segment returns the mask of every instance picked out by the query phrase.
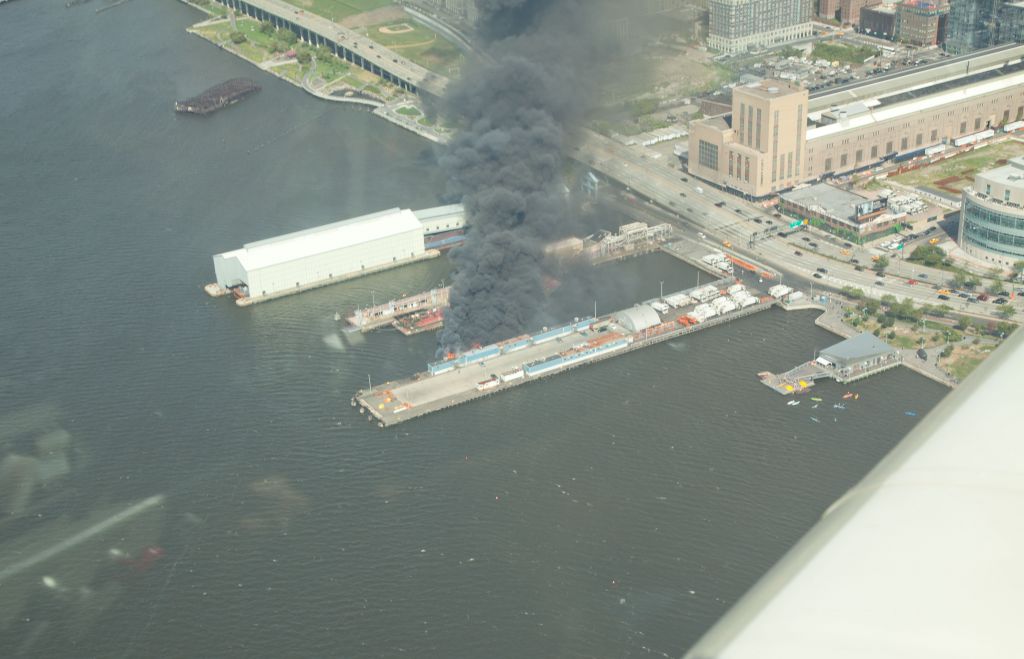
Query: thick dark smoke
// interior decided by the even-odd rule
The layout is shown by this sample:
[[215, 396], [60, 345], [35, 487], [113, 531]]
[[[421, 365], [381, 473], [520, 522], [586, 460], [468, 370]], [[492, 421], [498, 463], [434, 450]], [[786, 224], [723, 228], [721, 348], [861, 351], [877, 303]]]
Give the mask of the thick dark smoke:
[[605, 40], [598, 37], [598, 2], [583, 0], [477, 0], [479, 33], [490, 40], [489, 58], [465, 73], [446, 98], [447, 113], [460, 121], [460, 130], [440, 157], [454, 197], [462, 197], [472, 226], [465, 245], [451, 253], [456, 268], [451, 304], [440, 339], [440, 351], [463, 348], [512, 336], [529, 327], [543, 298], [544, 243], [565, 234], [566, 202], [562, 180], [563, 166], [562, 153], [567, 129], [577, 123], [590, 104], [600, 62], [610, 50]]

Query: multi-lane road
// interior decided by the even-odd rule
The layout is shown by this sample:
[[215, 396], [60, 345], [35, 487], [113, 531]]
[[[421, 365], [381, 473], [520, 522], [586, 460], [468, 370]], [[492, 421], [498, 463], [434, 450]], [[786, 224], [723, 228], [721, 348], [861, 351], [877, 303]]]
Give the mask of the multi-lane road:
[[[595, 133], [585, 132], [573, 154], [576, 159], [608, 177], [621, 183], [647, 205], [633, 210], [638, 219], [656, 221], [674, 220], [678, 226], [703, 235], [709, 246], [725, 247], [769, 265], [786, 277], [792, 277], [805, 286], [820, 286], [838, 290], [850, 286], [862, 289], [868, 297], [880, 298], [886, 295], [912, 299], [919, 304], [947, 304], [959, 312], [994, 319], [997, 306], [989, 302], [971, 302], [953, 295], [947, 302], [938, 298], [938, 290], [944, 288], [950, 277], [948, 272], [911, 263], [890, 253], [890, 264], [881, 278], [871, 268], [873, 251], [856, 246], [846, 247], [842, 241], [822, 231], [807, 229], [790, 232], [786, 218], [774, 217], [763, 208], [746, 202], [690, 176], [667, 158], [655, 158], [653, 152], [638, 146], [625, 146]], [[786, 237], [774, 236], [750, 244], [751, 235], [765, 233], [771, 226], [790, 234]]]

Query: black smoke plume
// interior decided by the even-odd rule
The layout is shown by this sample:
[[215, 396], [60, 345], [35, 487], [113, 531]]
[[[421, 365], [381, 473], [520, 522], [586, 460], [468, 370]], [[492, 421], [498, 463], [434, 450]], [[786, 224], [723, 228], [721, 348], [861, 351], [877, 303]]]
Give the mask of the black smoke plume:
[[446, 112], [458, 121], [459, 130], [439, 159], [448, 176], [450, 192], [464, 203], [471, 225], [465, 244], [451, 253], [455, 268], [451, 302], [439, 340], [439, 353], [513, 336], [531, 326], [543, 297], [544, 243], [565, 235], [566, 197], [562, 181], [564, 148], [568, 129], [577, 123], [590, 104], [600, 63], [611, 50], [606, 39], [600, 38], [598, 2], [583, 0], [478, 0], [478, 32], [488, 43], [488, 57], [467, 71], [446, 96]]

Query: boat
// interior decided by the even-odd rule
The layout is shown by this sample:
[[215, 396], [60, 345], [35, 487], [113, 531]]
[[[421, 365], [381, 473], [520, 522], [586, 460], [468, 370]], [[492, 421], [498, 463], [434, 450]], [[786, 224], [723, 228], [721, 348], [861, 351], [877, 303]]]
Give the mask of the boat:
[[815, 409], [819, 407], [819, 405], [820, 404], [816, 403], [812, 406], [812, 409]]
[[819, 419], [816, 419], [818, 418], [811, 416], [813, 417], [809, 417], [810, 419], [811, 420], [816, 423], [820, 423]]
[[846, 392], [842, 397], [842, 399], [846, 400], [851, 398], [855, 395], [851, 392]]
[[908, 416], [914, 417], [918, 416], [916, 411], [908, 410], [909, 411], [905, 411], [905, 415]]
[[811, 397], [811, 400], [817, 402], [822, 402], [822, 398], [818, 397]]
[[845, 405], [841, 403], [835, 403], [833, 406], [834, 409], [838, 409], [842, 410], [847, 409]]
[[238, 102], [253, 93], [262, 89], [253, 80], [245, 78], [235, 78], [216, 85], [193, 97], [175, 102], [175, 110], [180, 113], [188, 113], [206, 115]]
[[791, 400], [787, 402], [787, 405], [792, 406], [796, 406], [800, 404], [800, 401], [792, 400]]
[[855, 393], [857, 394], [854, 394], [854, 400], [858, 400], [859, 398], [859, 393]]

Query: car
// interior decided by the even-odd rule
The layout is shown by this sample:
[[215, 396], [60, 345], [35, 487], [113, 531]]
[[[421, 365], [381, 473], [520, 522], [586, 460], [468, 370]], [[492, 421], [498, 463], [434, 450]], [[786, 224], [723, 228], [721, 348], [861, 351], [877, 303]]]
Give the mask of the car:
[[966, 293], [962, 292], [958, 292], [956, 295], [962, 299], [968, 299], [970, 296]]
[[686, 194], [684, 192], [680, 192], [679, 195], [682, 197], [686, 197]]
[[924, 273], [921, 273], [917, 275], [918, 279], [923, 279], [921, 280], [928, 279], [928, 275]]
[[908, 279], [907, 282], [908, 285], [915, 285], [919, 283], [918, 280], [914, 279]]
[[845, 242], [841, 244], [845, 248], [852, 248], [853, 246], [852, 244], [848, 242]]
[[850, 263], [855, 264], [855, 265], [860, 263], [860, 261], [859, 260], [855, 258], [851, 258], [850, 261]]
[[951, 299], [948, 295], [941, 293], [937, 295], [938, 299], [947, 301]]
[[725, 206], [727, 202], [723, 201], [719, 201], [714, 204], [715, 206], [720, 208]]
[[798, 250], [795, 250], [794, 253], [794, 255], [798, 256], [802, 256], [802, 252]]
[[883, 278], [886, 276], [884, 272], [880, 271], [881, 272], [877, 272], [876, 275], [879, 278]]
[[928, 241], [930, 245], [936, 245], [939, 241], [940, 243], [940, 238], [936, 237], [929, 239], [929, 241]]
[[927, 360], [928, 356], [926, 350], [923, 348], [919, 348], [916, 353], [919, 358], [923, 360]]
[[823, 277], [820, 273], [816, 272], [811, 274], [813, 275], [812, 276], [817, 279], [822, 279]]
[[884, 282], [880, 281], [876, 281], [875, 284], [875, 286], [882, 287], [884, 287]]
[[816, 270], [818, 273], [827, 274], [827, 269], [822, 267], [818, 267], [820, 268], [816, 268]]
[[993, 300], [993, 304], [997, 304], [1001, 305], [1003, 304], [1007, 304], [1008, 302], [1007, 298], [1000, 297]]
[[810, 242], [811, 239], [810, 238], [806, 236], [802, 236], [801, 239], [802, 240], [806, 242]]
[[738, 214], [743, 215], [744, 213], [743, 209], [739, 208], [735, 208], [734, 211], [735, 212]]
[[817, 248], [818, 246], [819, 245], [815, 242], [809, 242], [808, 245], [813, 248]]
[[753, 220], [755, 223], [762, 224], [763, 220], [759, 218], [753, 218]]

